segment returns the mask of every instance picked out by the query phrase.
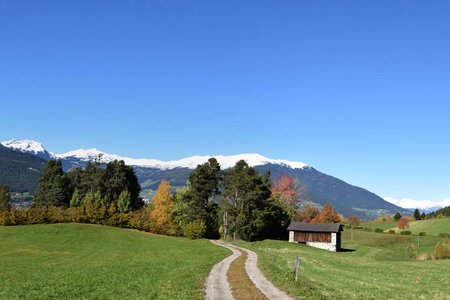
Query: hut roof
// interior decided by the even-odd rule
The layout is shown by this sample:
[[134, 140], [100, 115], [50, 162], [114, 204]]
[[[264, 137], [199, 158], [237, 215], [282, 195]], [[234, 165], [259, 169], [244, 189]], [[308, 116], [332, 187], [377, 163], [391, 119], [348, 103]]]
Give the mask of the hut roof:
[[295, 231], [316, 232], [336, 232], [343, 231], [342, 225], [338, 223], [319, 224], [315, 224], [299, 222], [291, 222], [291, 223], [287, 229], [289, 231]]

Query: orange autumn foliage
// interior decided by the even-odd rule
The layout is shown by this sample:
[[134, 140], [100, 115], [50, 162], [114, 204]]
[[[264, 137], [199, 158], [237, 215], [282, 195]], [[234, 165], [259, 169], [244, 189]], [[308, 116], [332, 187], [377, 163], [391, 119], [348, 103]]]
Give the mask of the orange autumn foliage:
[[341, 222], [341, 218], [338, 213], [335, 212], [333, 207], [329, 204], [325, 204], [323, 207], [322, 211], [315, 217], [311, 220], [311, 223], [339, 223]]
[[397, 227], [401, 229], [405, 229], [404, 228], [409, 226], [409, 218], [405, 217], [401, 217], [398, 221], [397, 223]]
[[294, 181], [291, 176], [285, 174], [275, 183], [271, 189], [272, 193], [274, 197], [279, 199], [285, 203], [283, 204], [289, 205], [293, 205], [296, 203], [297, 199], [297, 191], [295, 187]]
[[174, 234], [175, 227], [172, 221], [172, 216], [174, 207], [173, 198], [170, 192], [170, 183], [166, 180], [162, 180], [152, 200], [152, 208], [150, 212], [150, 217], [152, 224], [153, 230], [158, 233], [171, 235]]

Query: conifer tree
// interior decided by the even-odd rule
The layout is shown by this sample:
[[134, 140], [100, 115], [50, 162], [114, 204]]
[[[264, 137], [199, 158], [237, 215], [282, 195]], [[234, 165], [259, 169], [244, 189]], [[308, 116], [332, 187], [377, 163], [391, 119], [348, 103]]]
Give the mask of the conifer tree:
[[172, 220], [172, 216], [174, 207], [173, 200], [172, 196], [170, 192], [170, 184], [167, 180], [162, 180], [152, 200], [151, 205], [150, 217], [154, 228], [157, 233], [166, 234], [173, 234], [175, 228]]
[[70, 207], [77, 207], [81, 206], [82, 203], [81, 198], [77, 190], [76, 189], [72, 195], [72, 197], [70, 203]]
[[34, 197], [33, 202], [33, 206], [69, 206], [70, 200], [69, 186], [69, 182], [66, 177], [62, 169], [62, 165], [60, 160], [49, 160], [43, 172], [39, 181], [38, 189]]
[[0, 186], [0, 212], [4, 211], [9, 210], [10, 206], [11, 199], [10, 196], [9, 187], [5, 186]]
[[130, 193], [129, 194], [128, 190], [124, 190], [119, 196], [117, 203], [118, 210], [122, 213], [125, 213], [129, 211], [130, 209], [131, 202]]
[[413, 214], [415, 220], [420, 220], [421, 218], [421, 216], [419, 210], [416, 208]]

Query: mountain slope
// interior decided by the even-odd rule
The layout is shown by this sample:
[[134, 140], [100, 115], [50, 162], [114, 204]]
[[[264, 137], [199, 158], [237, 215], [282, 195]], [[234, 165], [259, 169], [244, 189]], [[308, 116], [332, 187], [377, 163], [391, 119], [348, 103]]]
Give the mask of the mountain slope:
[[[215, 156], [223, 170], [232, 167], [239, 160], [245, 160], [249, 165], [254, 167], [260, 172], [270, 171], [273, 181], [285, 174], [291, 175], [298, 184], [299, 198], [303, 200], [321, 205], [328, 203], [332, 204], [338, 211], [346, 216], [351, 215], [356, 215], [363, 218], [370, 218], [385, 214], [394, 214], [395, 212], [408, 213], [408, 211], [386, 201], [380, 197], [362, 188], [351, 185], [337, 178], [325, 174], [301, 162], [294, 162], [285, 160], [271, 159], [258, 154], [241, 154], [228, 156], [219, 155]], [[126, 164], [133, 166], [142, 188], [145, 197], [150, 197], [157, 187], [162, 179], [169, 180], [174, 189], [185, 186], [188, 176], [197, 165], [205, 162], [213, 156], [195, 156], [173, 161], [163, 161], [152, 159], [136, 159], [105, 153], [96, 149], [80, 149], [62, 154], [50, 155], [51, 157], [61, 159], [65, 172], [75, 167], [85, 167], [89, 161], [96, 160], [104, 164], [114, 160], [124, 160]], [[25, 145], [17, 150], [25, 151], [30, 141], [15, 141], [15, 143], [5, 143], [10, 146]], [[18, 173], [11, 177], [17, 177], [24, 172], [31, 172], [22, 168]], [[31, 153], [49, 153], [44, 149]], [[40, 143], [31, 141], [33, 145], [41, 145]], [[25, 154], [14, 150], [15, 153]]]
[[13, 150], [19, 151], [23, 153], [26, 153], [31, 154], [37, 156], [46, 160], [50, 159], [54, 156], [46, 150], [41, 143], [31, 140], [19, 140], [11, 139], [13, 140], [4, 141], [0, 144], [2, 145]]
[[25, 153], [18, 151], [12, 150], [1, 145], [0, 146], [0, 184], [9, 186], [11, 191], [16, 192], [33, 192], [36, 190], [39, 178], [42, 170], [46, 164], [46, 160], [31, 154]]

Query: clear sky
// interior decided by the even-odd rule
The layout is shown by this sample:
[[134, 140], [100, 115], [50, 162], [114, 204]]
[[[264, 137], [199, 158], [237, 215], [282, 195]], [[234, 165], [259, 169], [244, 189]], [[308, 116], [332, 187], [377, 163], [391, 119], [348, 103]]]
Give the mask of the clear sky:
[[92, 1], [0, 1], [0, 139], [33, 139], [42, 142], [48, 150], [59, 153], [80, 148], [94, 147], [107, 152], [139, 158], [177, 159], [192, 155], [252, 153], [256, 152], [271, 157], [305, 162], [324, 172], [370, 190], [382, 196], [402, 198], [441, 200], [450, 196], [450, 1], [444, 1], [166, 1]]

